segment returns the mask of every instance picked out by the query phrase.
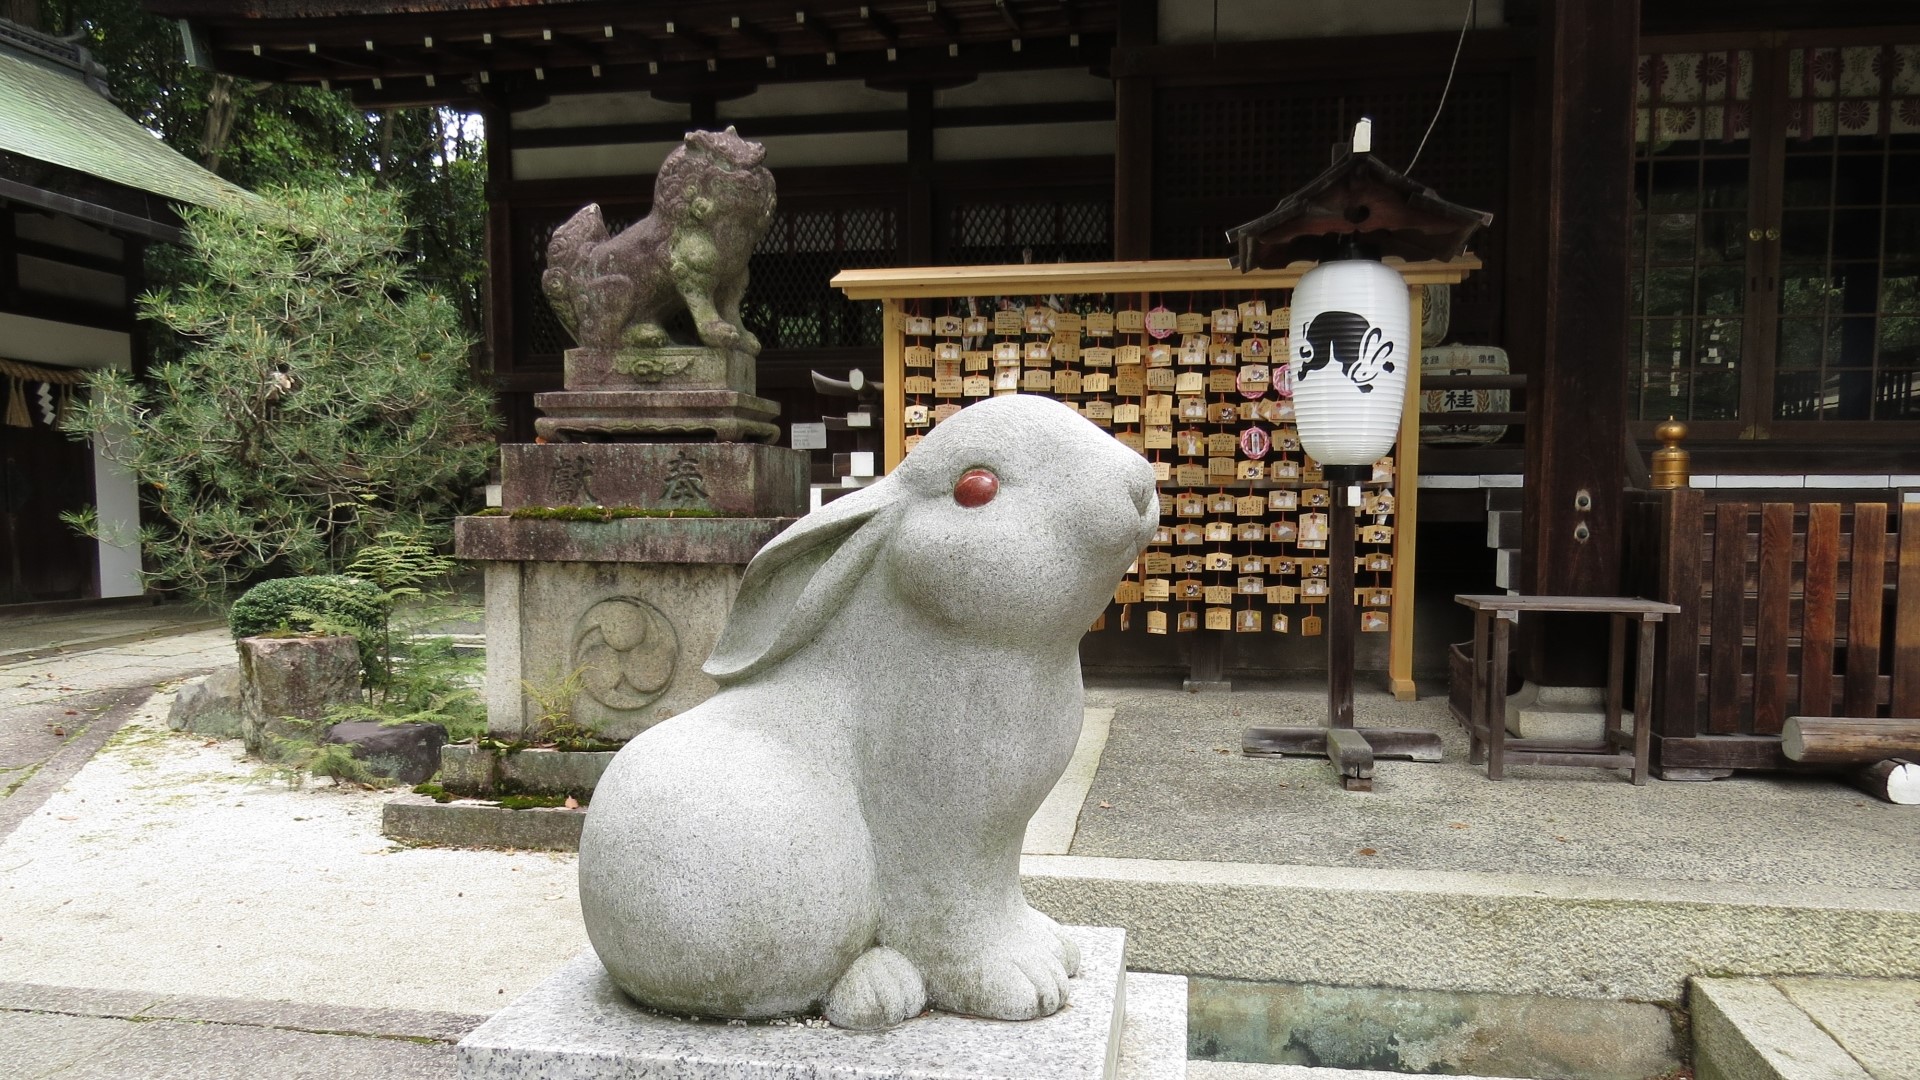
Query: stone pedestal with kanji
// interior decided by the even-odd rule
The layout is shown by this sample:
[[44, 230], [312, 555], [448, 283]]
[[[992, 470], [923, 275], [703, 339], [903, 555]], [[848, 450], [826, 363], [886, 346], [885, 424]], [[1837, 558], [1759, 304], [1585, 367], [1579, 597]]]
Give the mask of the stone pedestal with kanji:
[[[701, 670], [723, 624], [745, 566], [762, 545], [807, 509], [807, 459], [802, 452], [765, 444], [777, 407], [753, 395], [752, 368], [717, 354], [712, 363], [692, 362], [676, 374], [650, 378], [602, 366], [568, 363], [566, 390], [537, 396], [542, 443], [502, 446], [502, 507], [494, 514], [461, 518], [456, 527], [456, 553], [485, 567], [487, 659], [486, 687], [490, 735], [503, 741], [570, 747], [619, 743], [707, 698], [716, 687]], [[712, 351], [673, 347], [673, 353]]]

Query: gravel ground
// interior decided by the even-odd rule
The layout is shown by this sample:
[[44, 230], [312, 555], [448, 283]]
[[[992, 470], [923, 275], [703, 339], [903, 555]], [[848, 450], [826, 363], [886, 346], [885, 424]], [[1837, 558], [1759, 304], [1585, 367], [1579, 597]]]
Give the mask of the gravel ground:
[[1116, 708], [1108, 740], [1070, 847], [1072, 855], [1644, 879], [1920, 888], [1920, 811], [1877, 801], [1832, 779], [1748, 774], [1720, 781], [1629, 784], [1625, 770], [1509, 766], [1507, 779], [1496, 784], [1466, 762], [1466, 738], [1439, 695], [1406, 705], [1379, 691], [1360, 690], [1355, 703], [1358, 725], [1426, 727], [1442, 734], [1446, 760], [1437, 764], [1379, 761], [1373, 793], [1344, 792], [1325, 759], [1244, 757], [1238, 752], [1243, 727], [1325, 724], [1325, 686], [1315, 683], [1279, 690], [1196, 696], [1172, 690], [1090, 687], [1087, 704]]
[[172, 694], [161, 692], [139, 709], [94, 758], [0, 843], [0, 972], [15, 982], [325, 1004], [487, 1013], [504, 1005], [584, 947], [571, 854], [405, 849], [380, 836], [381, 793], [314, 785], [297, 791], [261, 776], [236, 743], [170, 733], [163, 722]]

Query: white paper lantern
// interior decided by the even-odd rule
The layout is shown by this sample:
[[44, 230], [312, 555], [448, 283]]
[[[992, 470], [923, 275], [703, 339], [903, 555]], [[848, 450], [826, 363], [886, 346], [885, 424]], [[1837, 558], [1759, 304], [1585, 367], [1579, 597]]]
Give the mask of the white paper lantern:
[[1304, 450], [1323, 465], [1368, 465], [1391, 452], [1399, 432], [1411, 359], [1411, 312], [1407, 286], [1400, 274], [1374, 259], [1354, 258], [1323, 263], [1305, 274], [1293, 290], [1289, 342], [1296, 420]]

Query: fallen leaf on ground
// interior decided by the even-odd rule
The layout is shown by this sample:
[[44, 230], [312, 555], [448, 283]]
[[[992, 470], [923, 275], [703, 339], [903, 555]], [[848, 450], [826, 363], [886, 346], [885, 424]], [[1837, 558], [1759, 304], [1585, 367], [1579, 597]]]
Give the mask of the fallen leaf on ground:
[[564, 806], [568, 809], [578, 809], [580, 804], [574, 797], [569, 796], [565, 799]]
[[1112, 808], [1112, 804], [1108, 802], [1103, 802], [1098, 803], [1099, 808]]
[[1455, 829], [1465, 829], [1470, 827], [1468, 823], [1462, 822], [1449, 822], [1449, 827]]
[[1378, 854], [1377, 850], [1372, 848], [1362, 848], [1358, 850], [1358, 854], [1364, 856], [1373, 856]]

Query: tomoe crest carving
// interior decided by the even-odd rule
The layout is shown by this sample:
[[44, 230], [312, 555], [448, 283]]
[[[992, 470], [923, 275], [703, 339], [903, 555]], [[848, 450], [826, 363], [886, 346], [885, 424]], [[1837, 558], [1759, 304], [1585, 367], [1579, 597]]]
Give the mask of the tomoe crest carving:
[[595, 701], [613, 710], [637, 710], [659, 698], [673, 680], [679, 653], [678, 635], [669, 619], [655, 607], [636, 597], [622, 595], [596, 603], [581, 617], [574, 632], [571, 664], [582, 673], [582, 690]]

